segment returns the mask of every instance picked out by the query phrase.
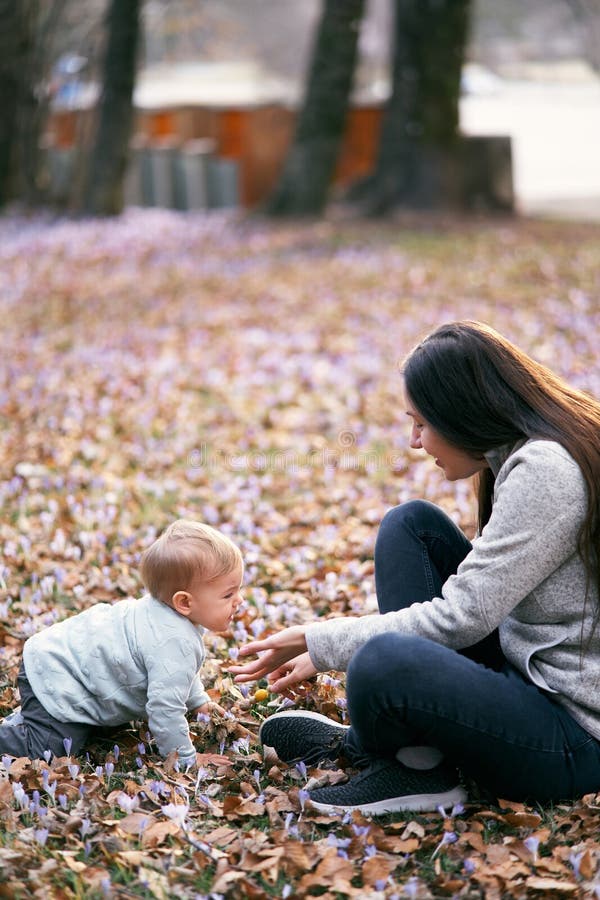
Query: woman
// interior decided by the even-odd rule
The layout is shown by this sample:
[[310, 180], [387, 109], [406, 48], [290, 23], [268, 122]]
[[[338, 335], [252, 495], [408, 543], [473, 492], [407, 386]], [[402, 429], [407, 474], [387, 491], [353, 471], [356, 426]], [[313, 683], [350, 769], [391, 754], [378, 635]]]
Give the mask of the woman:
[[472, 544], [439, 508], [419, 500], [392, 509], [383, 520], [375, 547], [376, 588], [380, 613], [357, 618], [345, 617], [290, 628], [243, 648], [241, 654], [261, 654], [255, 662], [231, 668], [239, 683], [268, 675], [272, 689], [280, 692], [321, 670], [346, 670], [350, 728], [313, 713], [288, 710], [264, 721], [259, 736], [285, 761], [302, 758], [312, 762], [344, 756], [359, 772], [345, 783], [311, 790], [310, 797], [316, 808], [356, 809], [372, 813], [412, 809], [428, 810], [463, 799], [457, 768], [502, 798], [544, 801], [565, 799], [600, 790], [600, 639], [598, 627], [600, 520], [600, 403], [568, 385], [486, 325], [460, 321], [440, 327], [412, 350], [403, 368], [407, 411], [412, 423], [411, 446], [432, 455], [449, 480], [478, 476], [479, 533]]

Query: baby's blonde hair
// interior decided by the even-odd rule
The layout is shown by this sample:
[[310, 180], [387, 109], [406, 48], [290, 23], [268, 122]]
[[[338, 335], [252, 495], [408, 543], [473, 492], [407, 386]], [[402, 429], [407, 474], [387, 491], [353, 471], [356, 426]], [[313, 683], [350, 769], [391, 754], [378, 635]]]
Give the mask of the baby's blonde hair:
[[230, 573], [243, 564], [241, 551], [229, 538], [209, 525], [186, 519], [179, 519], [172, 523], [141, 555], [140, 574], [145, 587], [150, 594], [168, 605], [173, 595], [180, 590], [188, 590], [195, 576], [200, 575], [207, 583]]

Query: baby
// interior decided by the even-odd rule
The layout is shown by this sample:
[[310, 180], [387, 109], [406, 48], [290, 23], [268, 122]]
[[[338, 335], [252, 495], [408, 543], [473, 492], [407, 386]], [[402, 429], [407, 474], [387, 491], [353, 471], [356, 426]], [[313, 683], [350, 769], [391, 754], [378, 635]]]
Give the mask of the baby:
[[202, 637], [205, 629], [218, 632], [227, 629], [241, 601], [243, 562], [240, 551], [231, 540], [210, 526], [181, 518], [173, 523], [142, 555], [140, 573], [148, 593], [139, 599], [126, 599], [113, 604], [99, 603], [30, 637], [25, 644], [18, 682], [21, 699], [21, 715], [13, 713], [0, 726], [0, 754], [40, 758], [48, 751], [62, 757], [67, 746], [74, 755], [93, 737], [95, 728], [122, 725], [134, 719], [146, 718], [161, 755], [166, 756], [176, 749], [180, 764], [187, 767], [196, 763], [196, 753], [191, 740], [185, 712], [207, 712], [210, 700], [197, 673], [206, 657]]

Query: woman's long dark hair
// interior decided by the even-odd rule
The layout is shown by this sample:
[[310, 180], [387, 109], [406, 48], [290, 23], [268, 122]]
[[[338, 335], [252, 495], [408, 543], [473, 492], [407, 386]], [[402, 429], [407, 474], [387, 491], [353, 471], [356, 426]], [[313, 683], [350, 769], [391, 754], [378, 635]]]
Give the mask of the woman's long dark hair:
[[[427, 337], [410, 353], [402, 368], [407, 394], [418, 413], [449, 443], [476, 456], [520, 439], [537, 438], [553, 440], [564, 446], [579, 465], [587, 486], [588, 510], [579, 532], [578, 549], [586, 570], [588, 583], [595, 582], [600, 594], [600, 403], [585, 393], [573, 388], [546, 367], [536, 362], [489, 326], [476, 322], [463, 321], [443, 325]], [[478, 479], [478, 516], [480, 529], [486, 524], [491, 512], [494, 477], [490, 469], [484, 469]]]

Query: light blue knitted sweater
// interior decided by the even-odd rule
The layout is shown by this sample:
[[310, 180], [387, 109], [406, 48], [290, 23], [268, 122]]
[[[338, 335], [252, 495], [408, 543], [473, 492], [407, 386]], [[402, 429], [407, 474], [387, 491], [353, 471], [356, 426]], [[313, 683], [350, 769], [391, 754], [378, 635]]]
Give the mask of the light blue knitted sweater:
[[147, 718], [151, 733], [163, 757], [177, 749], [180, 760], [187, 762], [195, 760], [195, 750], [190, 738], [186, 712], [209, 701], [198, 674], [205, 657], [202, 629], [150, 595], [138, 599], [122, 600], [112, 605], [101, 603], [39, 632], [25, 642], [23, 654], [25, 670], [35, 695], [52, 716], [63, 722], [79, 722], [105, 726], [119, 725], [135, 719]]

